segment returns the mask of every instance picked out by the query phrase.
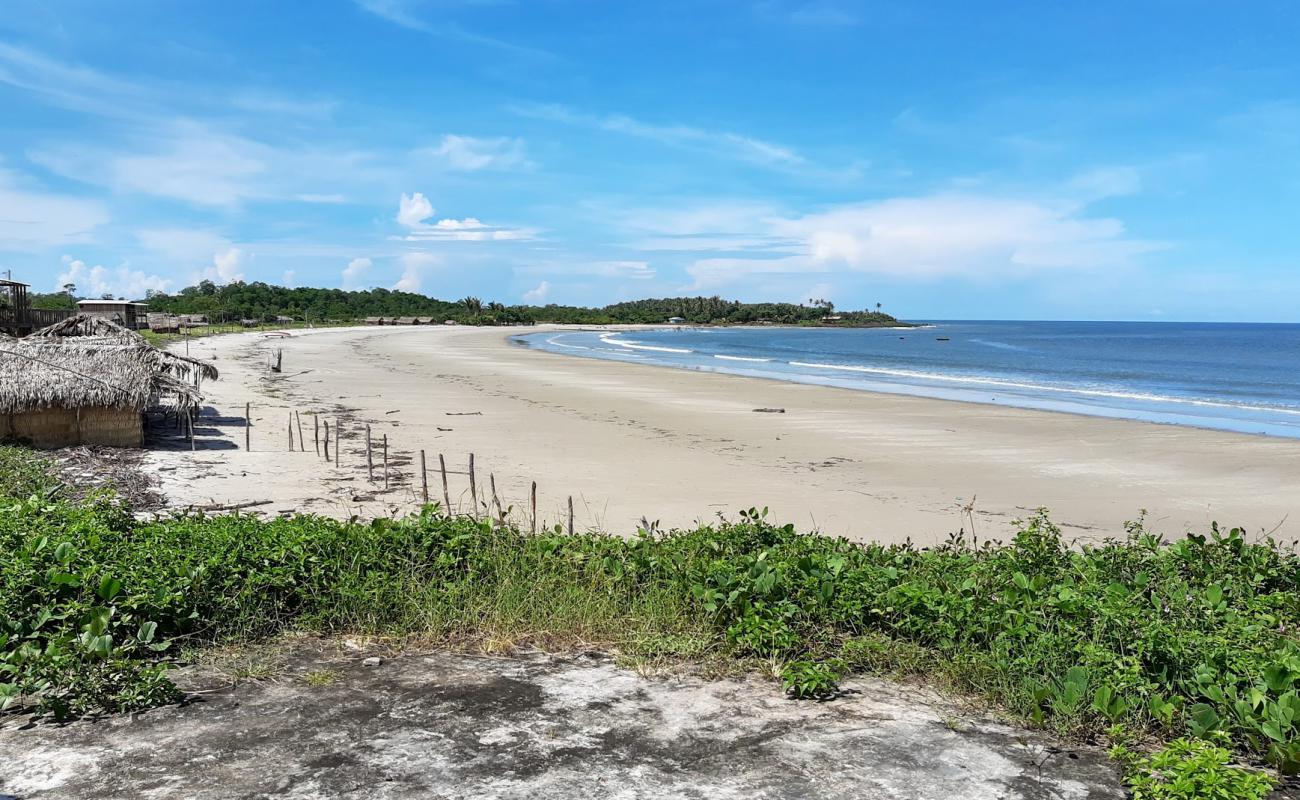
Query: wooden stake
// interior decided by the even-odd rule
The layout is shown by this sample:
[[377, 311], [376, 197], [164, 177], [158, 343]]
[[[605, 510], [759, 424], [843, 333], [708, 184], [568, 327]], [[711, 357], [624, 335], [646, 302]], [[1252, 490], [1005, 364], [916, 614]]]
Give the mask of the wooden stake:
[[292, 412], [290, 412], [288, 416], [287, 430], [288, 434], [288, 441], [289, 451], [293, 453], [294, 445], [293, 420]]
[[336, 466], [341, 465], [341, 426], [336, 417], [335, 424], [335, 462]]
[[328, 420], [324, 424], [324, 457], [327, 463], [331, 461], [330, 454], [330, 430]]
[[372, 441], [371, 432], [371, 427], [368, 423], [366, 426], [366, 454], [368, 474], [368, 479], [373, 482], [374, 478], [373, 473]]
[[425, 505], [429, 503], [428, 483], [426, 463], [426, 455], [424, 450], [420, 450], [420, 456], [422, 491], [422, 498]]
[[444, 456], [439, 452], [439, 465], [445, 506], [444, 513], [450, 516], [451, 512], [447, 473]]
[[568, 496], [568, 532], [571, 537], [574, 533], [574, 508], [572, 496]]
[[305, 452], [305, 448], [301, 418], [299, 413], [296, 409], [293, 414], [297, 424], [298, 434], [299, 451]]
[[386, 492], [389, 488], [388, 449], [388, 439], [387, 434], [384, 434], [383, 439], [383, 464], [384, 486]]
[[490, 473], [490, 484], [492, 500], [497, 509], [497, 516], [500, 523], [504, 526], [504, 512], [496, 490], [494, 473]]
[[190, 414], [186, 414], [189, 425], [189, 438], [192, 452], [196, 450], [194, 427], [194, 418]]
[[478, 507], [476, 481], [474, 462], [474, 453], [469, 453], [469, 477], [473, 507], [473, 513], [474, 519], [478, 520]]
[[535, 534], [537, 530], [537, 485], [534, 480], [531, 485], [530, 501], [531, 511], [531, 532]]
[[251, 403], [246, 403], [245, 417], [246, 429], [246, 451], [251, 451]]
[[319, 457], [321, 453], [320, 438], [320, 419], [318, 414], [313, 414], [314, 428], [314, 443], [317, 456]]

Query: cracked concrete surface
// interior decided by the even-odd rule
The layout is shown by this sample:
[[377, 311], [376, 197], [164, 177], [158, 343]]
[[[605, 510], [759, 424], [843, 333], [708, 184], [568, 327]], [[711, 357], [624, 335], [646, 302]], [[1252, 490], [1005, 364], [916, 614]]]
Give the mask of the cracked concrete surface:
[[1048, 737], [964, 713], [922, 690], [871, 680], [849, 682], [849, 693], [829, 703], [787, 701], [774, 683], [754, 678], [710, 681], [691, 677], [643, 678], [598, 656], [491, 658], [446, 653], [400, 657], [364, 667], [361, 654], [330, 649], [300, 654], [277, 680], [218, 689], [186, 705], [69, 724], [0, 728], [0, 793], [27, 800], [86, 798], [222, 798], [601, 798], [914, 798], [918, 800], [1075, 800], [1124, 797], [1111, 764], [1097, 749], [1058, 749]]

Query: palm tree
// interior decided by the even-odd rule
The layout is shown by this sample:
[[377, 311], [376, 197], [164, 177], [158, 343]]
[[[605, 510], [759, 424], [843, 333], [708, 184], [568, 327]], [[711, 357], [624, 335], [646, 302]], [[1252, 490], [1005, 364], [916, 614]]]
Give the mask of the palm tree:
[[483, 303], [478, 297], [469, 296], [462, 299], [460, 302], [472, 316], [477, 316], [483, 311]]

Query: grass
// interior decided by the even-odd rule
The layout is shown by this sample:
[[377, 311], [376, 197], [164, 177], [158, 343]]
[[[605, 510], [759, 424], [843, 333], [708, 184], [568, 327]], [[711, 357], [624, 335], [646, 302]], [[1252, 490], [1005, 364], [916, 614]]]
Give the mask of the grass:
[[276, 324], [269, 323], [249, 328], [237, 323], [214, 324], [193, 328], [189, 334], [181, 333], [160, 333], [145, 329], [138, 331], [148, 342], [156, 347], [163, 348], [172, 343], [183, 342], [188, 338], [192, 340], [213, 336], [237, 333], [264, 332], [286, 330], [295, 330], [312, 328], [343, 327], [362, 324], [361, 321], [315, 321], [311, 323], [296, 321], [298, 322]]
[[[631, 537], [553, 532], [534, 535], [428, 509], [420, 516], [362, 524], [305, 516], [264, 521], [247, 516], [183, 517], [139, 523], [116, 503], [46, 500], [30, 456], [5, 452], [0, 463], [17, 465], [0, 506], [0, 705], [59, 716], [144, 707], [175, 699], [166, 671], [180, 652], [235, 642], [255, 642], [285, 631], [407, 637], [501, 650], [524, 642], [550, 648], [601, 646], [642, 662], [702, 661], [771, 670], [794, 697], [830, 698], [842, 676], [853, 673], [914, 674], [995, 703], [1014, 716], [1067, 736], [1116, 742], [1208, 742], [1289, 773], [1300, 767], [1300, 645], [1292, 633], [1300, 628], [1300, 557], [1274, 541], [1250, 542], [1237, 530], [1218, 530], [1166, 543], [1134, 524], [1123, 539], [1071, 549], [1043, 513], [1026, 521], [1010, 544], [974, 547], [958, 538], [936, 548], [849, 543], [770, 524], [762, 511], [744, 511], [736, 522], [665, 533], [641, 531]], [[1128, 759], [1133, 780], [1187, 761], [1215, 762], [1220, 754], [1179, 746], [1160, 759]], [[1256, 773], [1220, 765], [1218, 772], [1249, 783]]]

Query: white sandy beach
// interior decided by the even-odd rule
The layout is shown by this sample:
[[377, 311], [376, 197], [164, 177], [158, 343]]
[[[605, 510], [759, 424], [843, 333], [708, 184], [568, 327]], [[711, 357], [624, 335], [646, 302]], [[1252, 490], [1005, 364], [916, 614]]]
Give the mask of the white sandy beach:
[[[445, 454], [449, 469], [463, 473], [469, 452], [475, 454], [482, 498], [493, 474], [501, 500], [526, 525], [530, 481], [538, 484], [539, 514], [548, 525], [564, 520], [567, 496], [574, 496], [576, 527], [630, 533], [643, 517], [669, 528], [768, 505], [772, 519], [851, 538], [932, 543], [963, 527], [983, 538], [1007, 538], [1012, 520], [1044, 505], [1071, 536], [1094, 537], [1117, 534], [1145, 508], [1150, 527], [1168, 535], [1207, 529], [1212, 520], [1293, 539], [1300, 530], [1300, 441], [874, 393], [570, 357], [523, 349], [507, 341], [521, 330], [444, 327], [297, 330], [287, 339], [245, 334], [194, 340], [191, 354], [216, 360], [223, 380], [205, 386], [209, 407], [199, 424], [198, 450], [157, 451], [149, 458], [174, 506], [272, 500], [256, 509], [271, 514], [292, 509], [341, 517], [402, 514], [420, 505], [419, 450], [427, 451], [431, 499], [442, 496], [437, 454]], [[342, 464], [327, 463], [314, 452], [312, 414], [344, 428]], [[288, 451], [289, 411], [301, 411], [307, 452]], [[450, 475], [452, 504], [470, 509], [467, 475]], [[376, 444], [375, 481], [367, 480], [363, 427], [369, 422]], [[390, 489], [384, 492], [378, 444], [386, 434], [390, 445]], [[278, 376], [265, 370], [266, 353], [282, 348], [285, 369]], [[253, 404], [252, 452], [244, 451], [244, 403]], [[760, 407], [785, 408], [785, 414], [754, 413]]]

